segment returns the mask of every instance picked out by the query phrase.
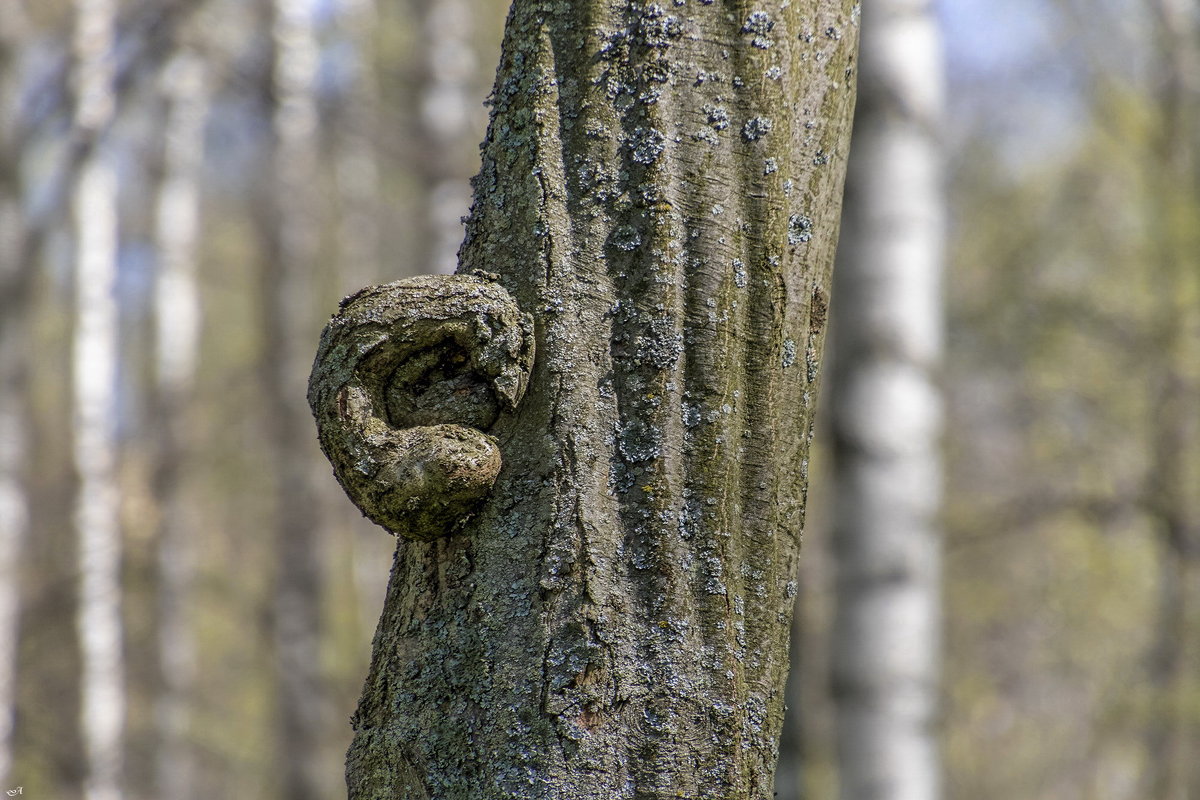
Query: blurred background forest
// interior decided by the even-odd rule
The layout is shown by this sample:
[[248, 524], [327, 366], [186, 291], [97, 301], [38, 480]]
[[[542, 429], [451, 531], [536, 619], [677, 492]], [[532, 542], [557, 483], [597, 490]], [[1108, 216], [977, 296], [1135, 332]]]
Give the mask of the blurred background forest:
[[[0, 0], [0, 786], [37, 798], [331, 798], [343, 796], [341, 767], [394, 541], [361, 518], [332, 481], [303, 398], [319, 330], [342, 296], [366, 284], [455, 267], [507, 0]], [[942, 395], [944, 626], [938, 730], [946, 797], [980, 800], [1200, 799], [1200, 59], [1200, 3], [1111, 0], [942, 0], [948, 109], [939, 131], [949, 223], [944, 287], [945, 353], [937, 383]], [[818, 442], [799, 594], [793, 691], [779, 796], [826, 800], [838, 796], [831, 663], [835, 585], [829, 514], [828, 438]]]

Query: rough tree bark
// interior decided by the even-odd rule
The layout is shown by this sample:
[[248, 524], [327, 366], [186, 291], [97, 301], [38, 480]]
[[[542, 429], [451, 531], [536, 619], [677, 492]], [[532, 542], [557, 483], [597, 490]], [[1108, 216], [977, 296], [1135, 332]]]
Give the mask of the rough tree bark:
[[351, 798], [770, 798], [787, 668], [787, 643], [805, 498], [806, 466], [853, 95], [857, 13], [849, 0], [808, 0], [778, 4], [677, 0], [673, 3], [517, 0], [511, 9], [459, 275], [410, 279], [349, 297], [324, 333], [309, 391], [324, 447], [350, 496], [400, 538], [346, 768]]
[[843, 245], [838, 255], [829, 390], [836, 500], [833, 515], [837, 606], [831, 648], [841, 799], [850, 800], [937, 800], [940, 783], [935, 725], [940, 657], [940, 537], [936, 521], [941, 495], [940, 435], [941, 401], [936, 379], [942, 345], [940, 301], [944, 230], [941, 166], [943, 102], [940, 36], [933, 6], [928, 0], [868, 0], [864, 4], [859, 100], [846, 191]]

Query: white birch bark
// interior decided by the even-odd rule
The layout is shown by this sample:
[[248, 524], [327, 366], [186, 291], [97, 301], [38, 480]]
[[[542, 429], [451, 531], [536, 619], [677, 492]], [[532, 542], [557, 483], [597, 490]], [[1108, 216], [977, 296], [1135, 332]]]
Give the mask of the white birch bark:
[[200, 219], [200, 171], [203, 163], [204, 133], [209, 104], [207, 68], [200, 55], [186, 51], [177, 56], [164, 73], [162, 90], [168, 105], [165, 134], [164, 173], [157, 200], [156, 222], [160, 269], [155, 290], [157, 393], [160, 433], [155, 491], [161, 514], [158, 547], [158, 640], [162, 690], [157, 700], [156, 720], [159, 736], [156, 770], [160, 797], [184, 800], [194, 797], [195, 765], [189, 742], [190, 710], [196, 675], [196, 646], [186, 611], [194, 570], [192, 511], [181, 482], [181, 467], [187, 451], [187, 409], [196, 370], [201, 311], [197, 280], [198, 235]]
[[941, 401], [935, 378], [942, 348], [940, 300], [944, 220], [939, 133], [943, 100], [939, 30], [930, 0], [868, 0], [863, 7], [859, 98], [848, 179], [841, 254], [835, 280], [832, 343], [834, 357], [830, 398], [836, 478], [834, 541], [838, 571], [832, 669], [837, 712], [840, 787], [843, 800], [932, 800], [940, 795], [939, 764], [935, 734], [940, 638], [940, 545], [936, 519], [939, 505]]
[[273, 120], [274, 138], [271, 237], [264, 291], [265, 363], [273, 412], [270, 420], [278, 482], [276, 573], [273, 595], [274, 642], [276, 657], [278, 738], [282, 795], [290, 800], [306, 800], [328, 796], [335, 770], [322, 753], [328, 730], [320, 665], [320, 625], [322, 584], [317, 493], [314, 480], [315, 454], [304, 388], [311, 359], [309, 348], [314, 336], [311, 292], [318, 236], [315, 187], [318, 171], [318, 119], [315, 90], [319, 53], [315, 32], [314, 4], [305, 0], [273, 0], [272, 10], [274, 111]]
[[433, 0], [425, 3], [423, 27], [425, 81], [421, 91], [419, 115], [426, 142], [428, 185], [427, 209], [429, 237], [426, 271], [449, 274], [457, 268], [457, 253], [463, 237], [462, 219], [470, 205], [469, 175], [462, 172], [463, 165], [473, 163], [456, 157], [473, 128], [471, 112], [478, 100], [471, 97], [471, 81], [477, 70], [477, 58], [472, 47], [473, 22], [476, 12], [466, 0]]
[[338, 120], [338, 148], [336, 156], [336, 171], [341, 204], [338, 237], [342, 261], [341, 282], [349, 291], [378, 279], [380, 230], [376, 213], [379, 206], [378, 162], [375, 141], [378, 124], [376, 109], [381, 100], [374, 72], [374, 52], [370, 41], [378, 18], [373, 0], [343, 0], [339, 23], [346, 39], [354, 43], [357, 70], [344, 112]]
[[[74, 399], [74, 456], [79, 482], [75, 512], [80, 576], [77, 620], [82, 659], [81, 722], [86, 758], [85, 797], [89, 800], [118, 800], [121, 796], [125, 704], [120, 599], [121, 544], [115, 427], [118, 308], [115, 293], [117, 252], [116, 173], [99, 147], [83, 161], [73, 193], [77, 313], [73, 355]], [[76, 135], [98, 141], [112, 120], [114, 105], [113, 68], [113, 30], [116, 6], [112, 0], [76, 0]]]

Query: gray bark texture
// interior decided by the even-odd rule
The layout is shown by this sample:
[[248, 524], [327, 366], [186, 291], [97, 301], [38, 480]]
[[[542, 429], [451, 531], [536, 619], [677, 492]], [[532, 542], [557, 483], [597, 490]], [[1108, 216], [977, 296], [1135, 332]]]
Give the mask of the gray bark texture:
[[[807, 458], [853, 100], [857, 12], [849, 0], [808, 0], [779, 4], [677, 0], [673, 3], [516, 1], [511, 9], [458, 276], [403, 281], [349, 298], [325, 332], [309, 391], [325, 450], [352, 496], [400, 537], [347, 763], [349, 796], [358, 800], [437, 798], [768, 798], [772, 794], [807, 477]], [[445, 503], [445, 489], [472, 486]], [[389, 438], [408, 455], [389, 457]], [[354, 417], [368, 430], [347, 431]]]

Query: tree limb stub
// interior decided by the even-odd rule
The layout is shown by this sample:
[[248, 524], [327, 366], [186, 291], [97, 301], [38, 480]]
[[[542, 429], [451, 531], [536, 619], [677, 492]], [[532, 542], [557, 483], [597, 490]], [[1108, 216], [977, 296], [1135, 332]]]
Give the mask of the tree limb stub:
[[389, 531], [409, 539], [429, 540], [457, 531], [491, 489], [503, 463], [495, 434], [523, 396], [533, 358], [532, 323], [501, 286], [476, 275], [415, 277], [363, 290], [346, 299], [324, 330], [310, 381], [309, 400], [318, 424], [319, 439], [341, 485], [366, 516]]

